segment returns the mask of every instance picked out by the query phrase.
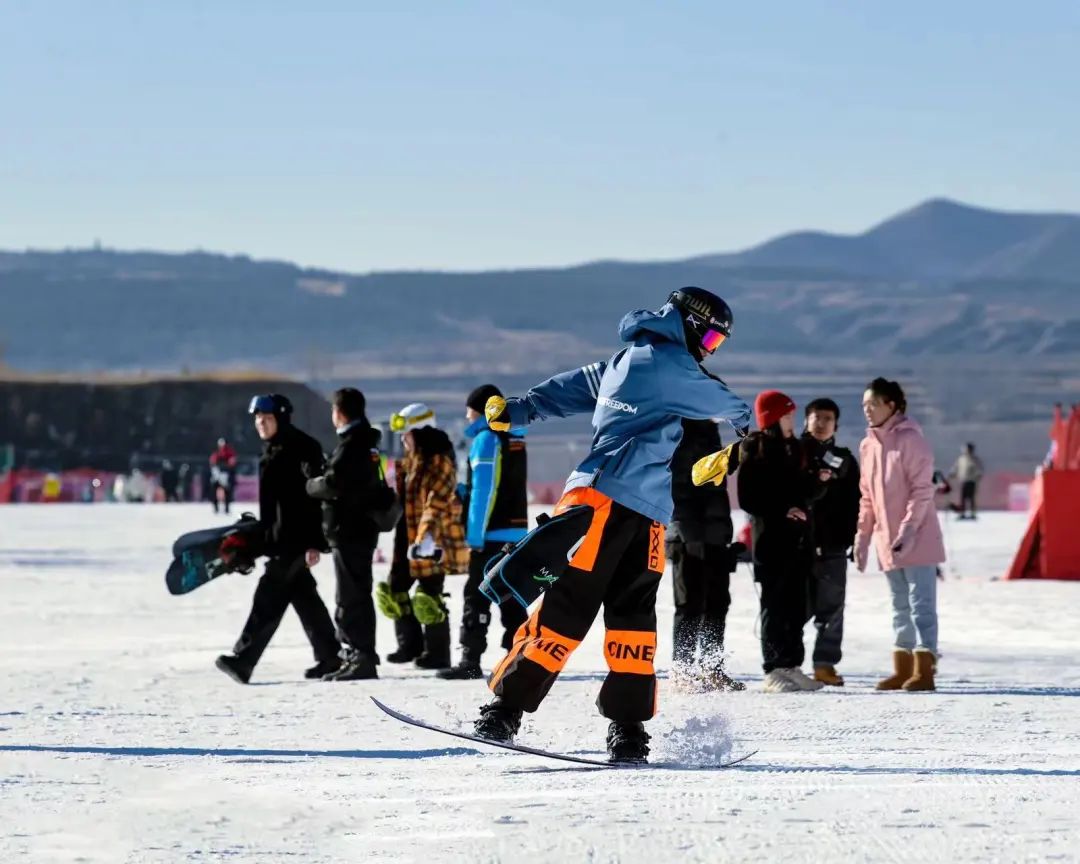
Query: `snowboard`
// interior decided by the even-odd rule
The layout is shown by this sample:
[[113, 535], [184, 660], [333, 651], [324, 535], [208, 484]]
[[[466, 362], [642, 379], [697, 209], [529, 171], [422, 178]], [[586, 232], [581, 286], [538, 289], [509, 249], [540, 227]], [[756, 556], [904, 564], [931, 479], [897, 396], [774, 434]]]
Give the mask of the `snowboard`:
[[[618, 763], [561, 753], [509, 742], [495, 741], [466, 733], [453, 731], [415, 718], [391, 708], [374, 697], [370, 697], [376, 706], [390, 717], [412, 726], [493, 747], [561, 761], [603, 768], [651, 768], [664, 767], [663, 763]], [[721, 768], [728, 768], [747, 760], [758, 751], [753, 751], [736, 759], [708, 767]]]
[[245, 513], [237, 523], [187, 533], [179, 537], [173, 544], [173, 560], [167, 570], [165, 580], [168, 591], [174, 595], [186, 594], [222, 575], [234, 572], [251, 572], [258, 556], [262, 537], [262, 527], [252, 514]]

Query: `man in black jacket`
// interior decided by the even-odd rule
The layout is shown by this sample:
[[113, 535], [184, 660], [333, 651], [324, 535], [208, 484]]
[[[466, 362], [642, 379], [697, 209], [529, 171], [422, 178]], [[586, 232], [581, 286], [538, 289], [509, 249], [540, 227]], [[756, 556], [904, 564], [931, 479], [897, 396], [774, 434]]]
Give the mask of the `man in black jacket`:
[[255, 592], [251, 611], [232, 655], [219, 656], [216, 666], [238, 682], [246, 684], [290, 604], [295, 608], [315, 653], [316, 665], [305, 672], [305, 678], [320, 677], [338, 668], [340, 645], [335, 637], [333, 624], [310, 570], [320, 559], [320, 550], [324, 548], [319, 504], [308, 496], [305, 489], [306, 480], [323, 472], [324, 459], [320, 443], [291, 424], [292, 404], [281, 394], [254, 396], [249, 407], [257, 433], [264, 443], [259, 476], [260, 519], [264, 532], [264, 549], [269, 559]]
[[322, 501], [323, 531], [332, 550], [337, 586], [335, 619], [338, 637], [345, 646], [345, 659], [341, 668], [324, 676], [322, 680], [345, 681], [377, 678], [376, 665], [380, 662], [375, 649], [376, 622], [372, 592], [373, 584], [372, 561], [378, 538], [378, 530], [369, 513], [377, 507], [385, 506], [384, 496], [390, 493], [381, 475], [380, 454], [376, 448], [382, 433], [372, 427], [366, 417], [366, 399], [356, 388], [343, 388], [335, 392], [332, 401], [332, 420], [340, 439], [324, 475], [308, 480], [306, 489], [309, 495]]
[[850, 450], [836, 445], [835, 438], [840, 412], [839, 407], [832, 399], [818, 398], [806, 405], [806, 427], [803, 438], [808, 453], [818, 468], [826, 469], [832, 477], [825, 482], [823, 495], [815, 502], [813, 510], [814, 564], [813, 598], [814, 621], [817, 633], [813, 657], [815, 679], [831, 686], [842, 686], [844, 681], [835, 668], [841, 659], [848, 556], [857, 529], [860, 495], [858, 461]]
[[[672, 562], [675, 607], [673, 641], [673, 677], [680, 688], [688, 690], [744, 690], [746, 685], [728, 676], [723, 667], [726, 618], [730, 605], [730, 575], [735, 569], [735, 556], [731, 547], [733, 529], [726, 477], [719, 486], [710, 483], [695, 487], [691, 478], [693, 465], [699, 460], [723, 448], [717, 423], [710, 420], [683, 419], [683, 439], [675, 452], [671, 465], [674, 515], [667, 532], [667, 553]], [[735, 456], [727, 469], [732, 473], [737, 466], [737, 450]]]

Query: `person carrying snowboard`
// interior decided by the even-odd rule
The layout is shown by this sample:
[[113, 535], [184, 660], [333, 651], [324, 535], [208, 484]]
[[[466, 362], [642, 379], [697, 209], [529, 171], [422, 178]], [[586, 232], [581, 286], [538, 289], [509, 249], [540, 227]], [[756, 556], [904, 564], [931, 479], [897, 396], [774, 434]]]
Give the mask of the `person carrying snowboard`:
[[269, 560], [255, 590], [250, 613], [232, 654], [218, 656], [216, 666], [239, 683], [248, 683], [254, 669], [290, 604], [295, 608], [314, 651], [316, 664], [305, 672], [305, 678], [319, 678], [340, 667], [339, 646], [331, 617], [317, 590], [316, 582], [309, 569], [317, 564], [325, 545], [321, 525], [321, 506], [306, 494], [306, 481], [323, 473], [324, 459], [320, 443], [291, 424], [293, 407], [285, 395], [273, 394], [253, 397], [248, 410], [265, 447], [259, 465], [259, 519], [264, 532], [263, 549]]
[[381, 612], [394, 621], [398, 648], [385, 658], [392, 663], [414, 662], [417, 667], [434, 671], [451, 667], [449, 617], [443, 594], [446, 573], [467, 573], [468, 557], [464, 539], [461, 502], [457, 495], [457, 478], [453, 444], [446, 433], [436, 427], [435, 412], [422, 403], [413, 403], [391, 417], [391, 428], [401, 434], [405, 457], [398, 463], [396, 473], [397, 494], [405, 509], [395, 531], [394, 550], [389, 581], [377, 585], [376, 600]]
[[494, 699], [482, 707], [474, 727], [477, 736], [508, 742], [517, 734], [523, 712], [535, 712], [575, 649], [585, 637], [601, 607], [605, 608], [605, 656], [609, 670], [596, 702], [601, 714], [610, 721], [607, 738], [608, 757], [615, 762], [646, 762], [649, 749], [644, 723], [656, 712], [657, 688], [654, 666], [656, 639], [655, 595], [664, 569], [664, 531], [672, 516], [671, 460], [682, 433], [681, 418], [724, 418], [742, 433], [749, 423], [750, 408], [700, 365], [731, 334], [732, 312], [723, 300], [702, 288], [676, 289], [661, 310], [629, 312], [620, 323], [620, 337], [628, 346], [607, 360], [554, 376], [519, 398], [489, 400], [485, 413], [493, 430], [502, 432], [540, 420], [591, 412], [594, 431], [590, 453], [571, 475], [555, 514], [580, 506], [593, 510], [586, 535], [570, 549], [570, 565], [548, 590], [516, 635], [512, 648], [489, 677]]

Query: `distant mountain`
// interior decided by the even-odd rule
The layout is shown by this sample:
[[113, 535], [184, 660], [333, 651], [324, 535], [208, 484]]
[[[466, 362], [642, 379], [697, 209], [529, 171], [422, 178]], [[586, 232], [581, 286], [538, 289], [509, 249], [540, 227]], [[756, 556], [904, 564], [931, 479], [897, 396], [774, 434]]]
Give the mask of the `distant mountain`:
[[382, 377], [427, 375], [434, 368], [468, 374], [496, 365], [508, 373], [552, 368], [593, 351], [607, 353], [616, 343], [616, 324], [624, 310], [658, 306], [672, 286], [702, 284], [727, 297], [737, 313], [733, 353], [770, 355], [897, 358], [975, 355], [1050, 357], [1080, 353], [1080, 216], [999, 213], [935, 199], [896, 216], [855, 237], [810, 233], [790, 234], [744, 252], [659, 263], [602, 262], [577, 267], [471, 273], [405, 272], [352, 275], [236, 256], [95, 250], [0, 253], [0, 337], [12, 366], [37, 370], [177, 369], [249, 365], [310, 376], [329, 366], [372, 371]]
[[696, 261], [726, 267], [754, 267], [813, 268], [844, 273], [895, 278], [941, 280], [996, 279], [1080, 280], [1080, 216], [1067, 214], [1034, 214], [999, 212], [977, 208], [942, 199], [933, 199], [897, 215], [859, 235], [836, 235], [817, 232], [802, 232], [785, 235], [743, 252], [705, 256]]

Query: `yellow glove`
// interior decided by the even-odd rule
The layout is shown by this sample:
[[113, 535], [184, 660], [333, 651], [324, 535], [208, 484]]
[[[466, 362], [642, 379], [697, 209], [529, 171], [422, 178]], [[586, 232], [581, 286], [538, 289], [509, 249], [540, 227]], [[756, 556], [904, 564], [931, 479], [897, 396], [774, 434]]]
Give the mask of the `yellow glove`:
[[734, 444], [700, 459], [692, 467], [692, 481], [695, 486], [701, 486], [711, 481], [715, 485], [719, 486], [724, 480], [727, 474], [732, 451]]
[[507, 408], [506, 400], [500, 396], [491, 396], [487, 401], [485, 407], [485, 415], [488, 425], [493, 431], [500, 432], [508, 432], [511, 427], [510, 417]]

